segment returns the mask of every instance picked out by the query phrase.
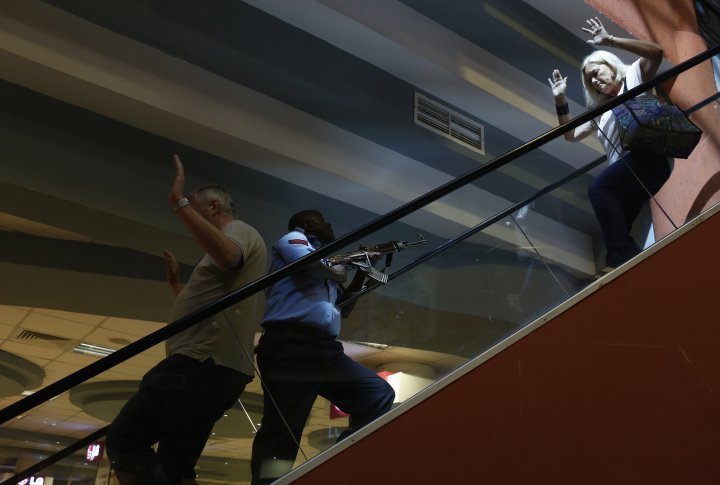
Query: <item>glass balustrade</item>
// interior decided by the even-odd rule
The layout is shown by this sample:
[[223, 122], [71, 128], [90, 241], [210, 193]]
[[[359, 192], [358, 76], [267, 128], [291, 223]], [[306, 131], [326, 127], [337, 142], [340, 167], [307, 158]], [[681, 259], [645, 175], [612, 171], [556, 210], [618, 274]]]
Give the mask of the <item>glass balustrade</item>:
[[[606, 248], [586, 189], [606, 167], [605, 163], [569, 179], [575, 170], [588, 165], [603, 153], [596, 147], [589, 148], [583, 159], [565, 160], [561, 140], [553, 140], [463, 187], [337, 251], [343, 253], [356, 251], [361, 244], [377, 244], [389, 241], [427, 241], [388, 256], [380, 256], [374, 266], [391, 278], [386, 284], [369, 278], [371, 289], [359, 299], [351, 315], [344, 320], [340, 337], [346, 353], [387, 380], [396, 392], [396, 405], [405, 401], [602, 278]], [[164, 344], [159, 344], [10, 420], [0, 426], [0, 456], [5, 480], [108, 425], [139, 384], [138, 378], [164, 357]], [[263, 391], [257, 374], [237, 403], [218, 420], [197, 466], [198, 483], [239, 484], [250, 481], [251, 445], [263, 414]], [[347, 416], [330, 402], [318, 397], [304, 430], [295, 466], [330, 448], [349, 425]], [[111, 480], [102, 436], [78, 451], [36, 473], [33, 477], [54, 477], [57, 483], [91, 483], [97, 476]], [[676, 209], [653, 203], [638, 215], [631, 234], [642, 248], [650, 247], [658, 234], [668, 232], [702, 210], [705, 205], [688, 208], [685, 218], [678, 218]], [[95, 361], [100, 357], [77, 353], [61, 362], [69, 374]], [[717, 101], [696, 110], [692, 117], [710, 117], [716, 112]], [[675, 170], [690, 170], [697, 161], [675, 160]], [[23, 398], [18, 394], [0, 398], [3, 409]], [[31, 363], [58, 357], [26, 355], [22, 358]], [[41, 382], [45, 386], [64, 376], [56, 374]], [[563, 183], [536, 195], [566, 177]]]

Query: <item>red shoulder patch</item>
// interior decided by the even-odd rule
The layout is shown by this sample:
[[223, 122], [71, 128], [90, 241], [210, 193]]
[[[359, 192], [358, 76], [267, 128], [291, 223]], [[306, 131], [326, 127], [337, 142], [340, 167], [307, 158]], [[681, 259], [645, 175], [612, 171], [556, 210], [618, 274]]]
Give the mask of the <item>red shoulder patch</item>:
[[303, 239], [292, 239], [287, 242], [290, 244], [299, 244], [303, 245], [308, 246], [308, 241]]

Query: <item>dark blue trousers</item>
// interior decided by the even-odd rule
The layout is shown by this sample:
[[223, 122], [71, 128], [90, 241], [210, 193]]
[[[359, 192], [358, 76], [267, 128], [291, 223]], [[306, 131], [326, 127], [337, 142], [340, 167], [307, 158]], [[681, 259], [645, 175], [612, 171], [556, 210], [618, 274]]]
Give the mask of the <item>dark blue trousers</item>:
[[[138, 391], [125, 405], [110, 425], [106, 438], [106, 449], [114, 468], [135, 475], [139, 484], [179, 484], [182, 479], [190, 479], [195, 477], [194, 467], [217, 420], [237, 401], [250, 378], [243, 374], [227, 367], [215, 365], [211, 358], [203, 362], [181, 355], [171, 355], [145, 374]], [[151, 447], [158, 442], [157, 455]]]
[[254, 484], [268, 483], [274, 478], [288, 471], [296, 457], [302, 432], [317, 396], [322, 396], [350, 415], [350, 428], [339, 436], [338, 441], [364, 426], [389, 410], [394, 399], [394, 391], [388, 383], [372, 371], [357, 363], [344, 354], [342, 344], [334, 338], [297, 330], [298, 325], [283, 324], [283, 328], [272, 330], [269, 324], [259, 343], [257, 355], [258, 366], [263, 380], [264, 408], [261, 426], [254, 440], [251, 464]]
[[[657, 156], [624, 152], [621, 160], [610, 165], [593, 180], [588, 189], [588, 196], [599, 223], [607, 252], [605, 265], [614, 267], [618, 266], [640, 253], [641, 249], [630, 235], [633, 224], [645, 203], [656, 194], [669, 178], [671, 171], [667, 158]], [[642, 186], [633, 174], [633, 171], [642, 182]]]

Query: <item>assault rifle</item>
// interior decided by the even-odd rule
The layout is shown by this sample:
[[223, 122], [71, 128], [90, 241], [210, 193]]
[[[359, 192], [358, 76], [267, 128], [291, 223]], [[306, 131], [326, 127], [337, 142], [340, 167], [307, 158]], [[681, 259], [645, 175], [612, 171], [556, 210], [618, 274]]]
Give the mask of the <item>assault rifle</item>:
[[[366, 273], [371, 278], [382, 284], [387, 283], [388, 279], [387, 271], [390, 267], [392, 260], [393, 253], [398, 252], [408, 247], [426, 243], [427, 241], [420, 233], [417, 240], [409, 242], [405, 241], [391, 241], [375, 245], [366, 245], [360, 246], [359, 250], [354, 252], [341, 254], [329, 257], [325, 261], [328, 266], [342, 265], [353, 266]], [[385, 266], [382, 270], [378, 270], [372, 266], [382, 254], [386, 256]]]

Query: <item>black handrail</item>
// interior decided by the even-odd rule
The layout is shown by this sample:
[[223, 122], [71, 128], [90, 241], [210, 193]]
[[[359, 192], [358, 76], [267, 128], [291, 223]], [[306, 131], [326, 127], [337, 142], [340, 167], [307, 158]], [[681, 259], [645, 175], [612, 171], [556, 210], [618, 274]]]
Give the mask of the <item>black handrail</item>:
[[191, 313], [95, 362], [0, 410], [0, 425], [28, 410], [158, 344], [170, 337], [260, 291], [295, 272], [382, 228], [464, 186], [482, 176], [503, 166], [565, 133], [665, 81], [703, 62], [720, 53], [720, 44], [657, 75], [652, 79], [557, 127], [475, 169], [460, 176], [348, 233], [335, 241], [302, 258], [235, 291], [196, 311]]
[[696, 104], [684, 111], [688, 116], [694, 112], [715, 101], [720, 97], [720, 92], [717, 93]]
[[[432, 250], [427, 252], [390, 274], [387, 281], [389, 281], [412, 269], [471, 236], [510, 215], [514, 212], [587, 172], [606, 161], [606, 156], [602, 156], [580, 168], [554, 183], [549, 185], [527, 198], [512, 205], [477, 225], [446, 241]], [[720, 97], [719, 91], [684, 111], [688, 116], [714, 101]], [[347, 299], [342, 303], [348, 303], [362, 296], [369, 291], [373, 290], [380, 286], [373, 286]]]
[[[432, 250], [427, 252], [390, 274], [388, 280], [392, 280], [477, 233], [550, 192], [596, 167], [605, 161], [606, 157], [602, 156], [533, 194], [533, 195], [518, 202], [453, 238], [446, 241]], [[106, 426], [62, 450], [3, 482], [0, 485], [9, 485], [30, 476], [65, 457], [104, 435], [108, 427]], [[720, 93], [716, 93], [686, 110], [686, 114], [691, 114], [720, 97]], [[343, 302], [347, 304], [382, 286], [377, 284], [366, 289]], [[316, 259], [306, 257], [305, 259], [315, 261]], [[253, 283], [261, 283], [262, 278]], [[659, 76], [650, 82], [658, 81]], [[346, 237], [352, 235], [351, 231]]]
[[[602, 156], [573, 172], [562, 179], [547, 186], [531, 196], [511, 206], [488, 219], [440, 245], [398, 269], [389, 275], [388, 281], [392, 280], [442, 252], [457, 244], [515, 211], [594, 168], [605, 161], [606, 157]], [[31, 476], [37, 472], [53, 464], [72, 453], [103, 436], [110, 426], [105, 426], [85, 438], [62, 450], [3, 482], [0, 485], [11, 485]], [[343, 301], [341, 306], [352, 302], [383, 285], [371, 286]]]
[[87, 436], [79, 440], [60, 451], [46, 458], [4, 481], [0, 485], [17, 485], [20, 481], [32, 476], [36, 473], [45, 469], [49, 466], [85, 447], [104, 436], [109, 426], [106, 426], [99, 429]]
[[[606, 161], [606, 156], [602, 156], [583, 166], [559, 180], [545, 187], [534, 194], [514, 204], [499, 212], [480, 223], [468, 229], [456, 236], [448, 240], [394, 271], [388, 275], [388, 282], [396, 278], [438, 255], [504, 218], [510, 215], [514, 212], [591, 170]], [[370, 286], [343, 301], [342, 304], [347, 304], [382, 286], [379, 284]]]

